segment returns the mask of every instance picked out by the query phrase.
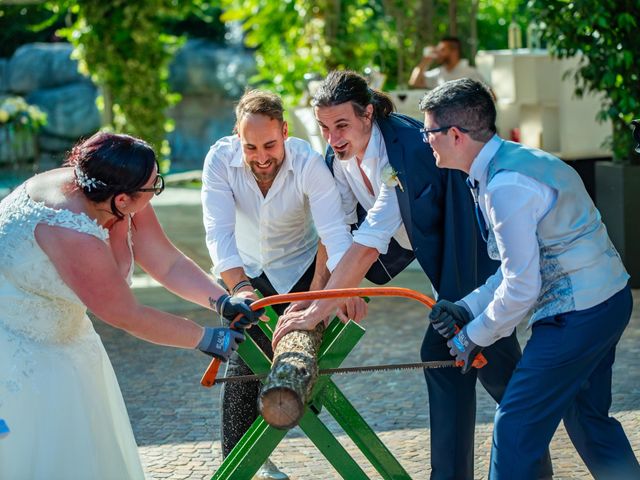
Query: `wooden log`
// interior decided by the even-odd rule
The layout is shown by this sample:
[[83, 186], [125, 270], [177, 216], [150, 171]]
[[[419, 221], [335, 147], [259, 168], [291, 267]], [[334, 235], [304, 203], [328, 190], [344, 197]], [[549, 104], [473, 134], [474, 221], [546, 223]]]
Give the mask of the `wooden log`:
[[313, 331], [293, 331], [284, 336], [278, 344], [274, 353], [274, 359], [271, 370], [262, 388], [259, 400], [259, 409], [262, 416], [269, 425], [279, 429], [290, 429], [297, 425], [303, 415], [306, 404], [314, 386], [318, 375], [317, 356], [325, 328], [324, 323], [320, 322]]

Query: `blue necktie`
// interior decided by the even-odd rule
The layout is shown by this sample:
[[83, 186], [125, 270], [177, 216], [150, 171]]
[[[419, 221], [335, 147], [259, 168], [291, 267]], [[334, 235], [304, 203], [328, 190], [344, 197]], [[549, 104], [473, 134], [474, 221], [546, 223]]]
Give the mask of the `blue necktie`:
[[483, 215], [480, 209], [478, 200], [479, 194], [478, 182], [474, 180], [473, 183], [468, 176], [466, 182], [471, 191], [474, 202], [476, 220], [479, 227], [481, 236], [486, 243], [488, 239], [488, 229]]

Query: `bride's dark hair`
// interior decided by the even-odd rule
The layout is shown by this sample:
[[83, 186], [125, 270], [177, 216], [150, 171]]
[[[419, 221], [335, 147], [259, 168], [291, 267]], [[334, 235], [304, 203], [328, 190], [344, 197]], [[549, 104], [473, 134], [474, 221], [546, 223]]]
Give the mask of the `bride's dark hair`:
[[111, 197], [111, 211], [117, 218], [121, 219], [125, 216], [115, 207], [115, 196], [122, 193], [135, 196], [137, 192], [149, 179], [157, 162], [155, 154], [150, 145], [144, 141], [128, 135], [103, 132], [99, 132], [75, 145], [63, 165], [75, 167], [76, 182], [89, 200], [97, 203], [102, 202]]

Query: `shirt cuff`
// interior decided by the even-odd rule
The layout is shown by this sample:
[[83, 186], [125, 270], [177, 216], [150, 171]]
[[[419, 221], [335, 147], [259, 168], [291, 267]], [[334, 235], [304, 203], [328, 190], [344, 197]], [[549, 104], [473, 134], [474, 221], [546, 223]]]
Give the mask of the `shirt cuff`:
[[457, 302], [456, 304], [463, 306], [470, 312], [472, 317], [475, 318], [481, 314], [486, 308], [485, 300], [482, 295], [480, 291], [474, 290], [466, 296]]
[[380, 254], [387, 254], [390, 238], [385, 241], [376, 236], [368, 234], [364, 232], [359, 229], [354, 232], [353, 235], [354, 242], [362, 245], [368, 247], [376, 249]]
[[455, 304], [464, 308], [469, 314], [472, 319], [476, 317], [475, 316], [473, 312], [469, 306], [463, 299], [456, 301]]
[[238, 255], [233, 255], [221, 261], [216, 264], [214, 263], [212, 271], [216, 277], [219, 277], [221, 272], [223, 272], [232, 268], [241, 267], [245, 267], [241, 257]]
[[481, 314], [466, 326], [466, 329], [469, 339], [477, 345], [483, 347], [487, 347], [491, 345], [501, 338], [500, 336], [494, 333], [492, 329], [488, 328], [485, 322], [489, 321], [485, 315]]

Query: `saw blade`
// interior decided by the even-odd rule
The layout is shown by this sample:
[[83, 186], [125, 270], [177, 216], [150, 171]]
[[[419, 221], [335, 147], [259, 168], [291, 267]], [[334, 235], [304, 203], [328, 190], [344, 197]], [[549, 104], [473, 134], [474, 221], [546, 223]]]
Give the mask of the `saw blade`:
[[[317, 373], [320, 375], [346, 374], [361, 373], [367, 373], [394, 370], [422, 369], [427, 368], [431, 369], [438, 368], [457, 367], [455, 360], [445, 360], [443, 361], [433, 361], [397, 364], [373, 365], [346, 367], [327, 369], [322, 369]], [[268, 373], [245, 375], [238, 376], [222, 377], [216, 378], [214, 384], [236, 382], [250, 382], [264, 380], [268, 375]]]

